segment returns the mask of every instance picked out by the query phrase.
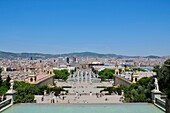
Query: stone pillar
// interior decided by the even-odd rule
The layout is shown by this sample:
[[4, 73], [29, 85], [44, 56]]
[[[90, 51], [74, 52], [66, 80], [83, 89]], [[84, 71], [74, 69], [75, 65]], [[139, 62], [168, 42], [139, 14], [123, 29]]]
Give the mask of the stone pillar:
[[77, 78], [79, 84], [79, 74], [80, 74], [78, 70], [77, 73]]
[[88, 75], [87, 77], [88, 72], [86, 70], [85, 78], [87, 84], [88, 81]]
[[155, 89], [151, 91], [152, 95], [152, 102], [155, 103], [155, 98], [157, 98], [161, 99], [161, 94], [162, 94], [159, 90], [155, 90]]
[[81, 81], [82, 83], [84, 78], [83, 74], [84, 74], [82, 70], [81, 75]]
[[10, 80], [10, 84], [11, 84], [10, 88], [7, 92], [6, 95], [7, 99], [11, 99], [11, 103], [12, 105], [15, 100], [15, 96], [16, 92], [17, 91], [13, 90], [14, 81], [12, 80]]
[[92, 73], [93, 72], [89, 71], [89, 81], [91, 84], [91, 77]]
[[44, 90], [44, 96], [47, 96], [47, 92], [48, 91]]
[[75, 74], [74, 72], [73, 77], [75, 80]]
[[13, 105], [14, 102], [16, 97], [15, 96], [16, 92], [14, 91], [8, 91], [6, 94], [6, 98], [9, 99], [11, 99], [11, 104]]
[[86, 70], [89, 70], [89, 66], [90, 65], [86, 64]]
[[82, 70], [83, 66], [82, 68], [82, 64], [80, 64], [80, 68], [79, 66], [80, 70]]

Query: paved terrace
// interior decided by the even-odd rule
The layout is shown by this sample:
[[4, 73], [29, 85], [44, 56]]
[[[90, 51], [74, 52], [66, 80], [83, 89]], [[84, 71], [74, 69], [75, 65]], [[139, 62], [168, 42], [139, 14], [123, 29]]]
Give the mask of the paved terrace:
[[80, 94], [90, 94], [90, 92], [94, 93], [92, 94], [101, 93], [99, 92], [105, 88], [97, 88], [97, 86], [102, 86], [109, 87], [113, 86], [113, 82], [109, 82], [95, 83], [88, 83], [84, 82], [80, 83], [70, 82], [65, 83], [67, 82], [57, 82], [57, 86], [70, 86], [73, 88], [64, 88], [64, 89], [69, 91], [69, 94], [76, 94], [76, 92]]
[[[36, 98], [36, 102], [39, 103], [65, 103], [69, 104], [74, 103], [90, 103], [88, 104], [93, 103], [123, 103], [119, 100], [121, 100], [121, 96], [115, 95], [110, 95], [100, 96], [102, 97], [98, 96], [98, 97], [95, 95], [89, 96], [91, 95], [84, 95], [78, 96], [72, 95], [68, 95], [57, 97], [46, 96], [40, 95], [38, 95], [34, 98]], [[53, 99], [54, 99], [54, 102], [50, 101]], [[42, 100], [43, 97], [43, 102]]]
[[57, 86], [72, 86], [72, 88], [63, 88], [69, 91], [69, 94], [64, 96], [59, 96], [57, 97], [53, 94], [46, 96], [40, 95], [36, 96], [36, 102], [39, 103], [122, 103], [122, 96], [114, 94], [115, 95], [104, 95], [99, 92], [105, 88], [97, 88], [97, 86], [103, 86], [108, 87], [112, 86], [113, 83], [111, 82], [93, 83], [89, 83], [83, 82], [83, 83], [65, 82], [59, 82], [58, 81]]

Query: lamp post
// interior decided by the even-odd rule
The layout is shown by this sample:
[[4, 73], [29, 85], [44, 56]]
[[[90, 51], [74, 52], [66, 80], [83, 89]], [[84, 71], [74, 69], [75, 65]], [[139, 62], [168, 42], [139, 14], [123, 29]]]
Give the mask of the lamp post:
[[[168, 97], [166, 101], [166, 113], [170, 113], [170, 94], [168, 94], [168, 96], [166, 97]], [[170, 65], [168, 64], [164, 65], [168, 68], [169, 74], [169, 80], [170, 78]], [[169, 88], [169, 90], [170, 90], [170, 89]]]

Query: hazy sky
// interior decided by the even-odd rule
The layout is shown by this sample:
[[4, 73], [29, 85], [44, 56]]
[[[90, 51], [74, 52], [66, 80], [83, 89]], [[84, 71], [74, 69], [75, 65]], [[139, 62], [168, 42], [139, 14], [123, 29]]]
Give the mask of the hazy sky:
[[170, 55], [170, 0], [0, 0], [0, 51], [23, 52], [55, 53], [64, 53], [77, 52], [88, 51], [102, 53], [112, 53], [126, 55]]

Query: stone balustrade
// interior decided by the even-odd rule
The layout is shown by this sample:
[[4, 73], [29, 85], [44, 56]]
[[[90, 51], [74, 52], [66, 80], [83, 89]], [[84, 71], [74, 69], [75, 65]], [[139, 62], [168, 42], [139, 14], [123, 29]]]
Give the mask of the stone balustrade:
[[154, 104], [164, 111], [166, 110], [166, 102], [160, 98], [155, 98], [155, 103]]
[[13, 105], [12, 101], [12, 97], [11, 99], [7, 99], [1, 102], [0, 103], [0, 112], [1, 112], [6, 109]]

